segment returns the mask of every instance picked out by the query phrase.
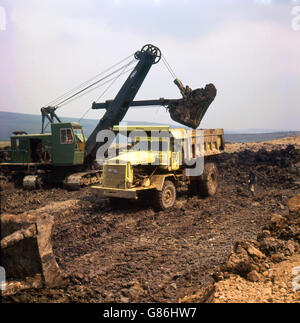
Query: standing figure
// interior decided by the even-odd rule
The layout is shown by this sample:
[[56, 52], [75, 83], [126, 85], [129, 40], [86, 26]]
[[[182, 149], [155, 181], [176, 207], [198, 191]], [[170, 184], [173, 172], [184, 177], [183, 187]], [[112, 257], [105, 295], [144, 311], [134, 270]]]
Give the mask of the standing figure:
[[253, 197], [255, 196], [255, 190], [256, 178], [256, 174], [251, 166], [250, 168], [248, 182], [249, 186], [249, 190], [250, 190]]

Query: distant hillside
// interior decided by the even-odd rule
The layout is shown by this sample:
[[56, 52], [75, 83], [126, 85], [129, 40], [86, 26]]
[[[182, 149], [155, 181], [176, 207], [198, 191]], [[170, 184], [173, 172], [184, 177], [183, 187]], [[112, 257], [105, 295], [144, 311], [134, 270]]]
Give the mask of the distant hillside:
[[300, 135], [300, 131], [289, 131], [285, 132], [281, 132], [265, 133], [260, 133], [248, 134], [250, 133], [242, 134], [225, 134], [225, 141], [228, 142], [237, 143], [248, 142], [246, 143], [255, 142], [262, 142], [267, 141], [284, 138], [287, 137], [293, 137], [298, 136]]
[[[40, 133], [41, 129], [42, 119], [40, 115], [23, 114], [19, 113], [3, 112], [0, 111], [0, 141], [5, 141], [10, 140], [11, 134], [15, 131], [24, 131], [28, 133]], [[84, 119], [79, 122], [82, 124], [85, 135], [88, 137], [96, 126], [99, 120], [91, 119]], [[128, 122], [128, 124], [141, 125], [158, 125], [157, 123], [143, 122]], [[78, 118], [67, 118], [61, 117], [61, 122], [78, 122]]]
[[[6, 141], [10, 140], [11, 134], [15, 131], [25, 131], [28, 133], [41, 133], [41, 116], [39, 115], [23, 114], [19, 113], [3, 112], [0, 111], [0, 141]], [[257, 129], [253, 129], [253, 133], [249, 135], [249, 130], [241, 130], [241, 133], [237, 133], [236, 131], [229, 130], [225, 130], [225, 138], [226, 142], [260, 142], [270, 140], [279, 139], [285, 137], [295, 136], [300, 135], [300, 131], [278, 132], [269, 133], [266, 129], [266, 133], [257, 133]], [[88, 137], [96, 126], [99, 120], [91, 119], [85, 119], [81, 121], [86, 137]], [[158, 125], [157, 123], [145, 122], [128, 122], [129, 125]], [[63, 118], [60, 119], [64, 122], [78, 122], [77, 118]], [[174, 124], [169, 126], [174, 127]]]

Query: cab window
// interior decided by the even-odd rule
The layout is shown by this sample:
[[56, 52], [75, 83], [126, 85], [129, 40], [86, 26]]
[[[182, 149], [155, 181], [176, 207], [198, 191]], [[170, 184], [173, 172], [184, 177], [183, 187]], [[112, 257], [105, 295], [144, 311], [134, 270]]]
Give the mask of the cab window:
[[85, 141], [85, 138], [83, 132], [81, 128], [73, 128], [74, 136], [75, 134], [75, 139], [77, 143], [81, 143]]
[[68, 129], [60, 129], [60, 143], [63, 144], [68, 144], [73, 143], [73, 138], [72, 131], [69, 127]]

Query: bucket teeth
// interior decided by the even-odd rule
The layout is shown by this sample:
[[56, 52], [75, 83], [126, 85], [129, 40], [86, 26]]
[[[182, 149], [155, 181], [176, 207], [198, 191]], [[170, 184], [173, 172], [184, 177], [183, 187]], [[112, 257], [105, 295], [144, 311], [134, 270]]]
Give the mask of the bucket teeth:
[[[2, 237], [1, 244], [1, 248], [2, 264], [6, 272], [6, 277], [10, 283], [6, 286], [13, 286], [13, 288], [3, 291], [3, 295], [17, 292], [16, 286], [19, 286], [19, 289], [28, 288], [29, 281], [33, 281], [33, 286], [57, 287], [64, 286], [67, 282], [62, 273], [57, 263], [52, 250], [51, 236], [54, 219], [52, 215], [30, 216], [31, 215], [3, 215], [1, 218], [1, 233]], [[39, 282], [37, 285], [37, 277]]]

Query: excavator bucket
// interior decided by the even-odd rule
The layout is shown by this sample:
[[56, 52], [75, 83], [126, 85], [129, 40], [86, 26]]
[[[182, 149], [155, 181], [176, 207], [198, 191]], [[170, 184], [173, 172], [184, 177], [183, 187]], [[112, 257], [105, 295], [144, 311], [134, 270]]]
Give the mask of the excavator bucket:
[[210, 105], [214, 100], [217, 94], [217, 88], [212, 84], [207, 84], [203, 90], [203, 88], [194, 90], [186, 89], [182, 90], [182, 94], [184, 95], [184, 98], [172, 103], [167, 107], [169, 111], [170, 115], [173, 120], [186, 126], [195, 129], [199, 126], [207, 110]]
[[1, 255], [2, 265], [5, 269], [7, 282], [6, 288], [2, 293], [3, 296], [13, 294], [23, 289], [31, 288], [54, 287], [58, 287], [66, 285], [67, 281], [64, 277], [57, 263], [52, 250], [51, 239], [51, 235], [54, 219], [52, 215], [46, 215], [32, 216], [27, 214], [15, 215], [6, 214], [1, 216]]

